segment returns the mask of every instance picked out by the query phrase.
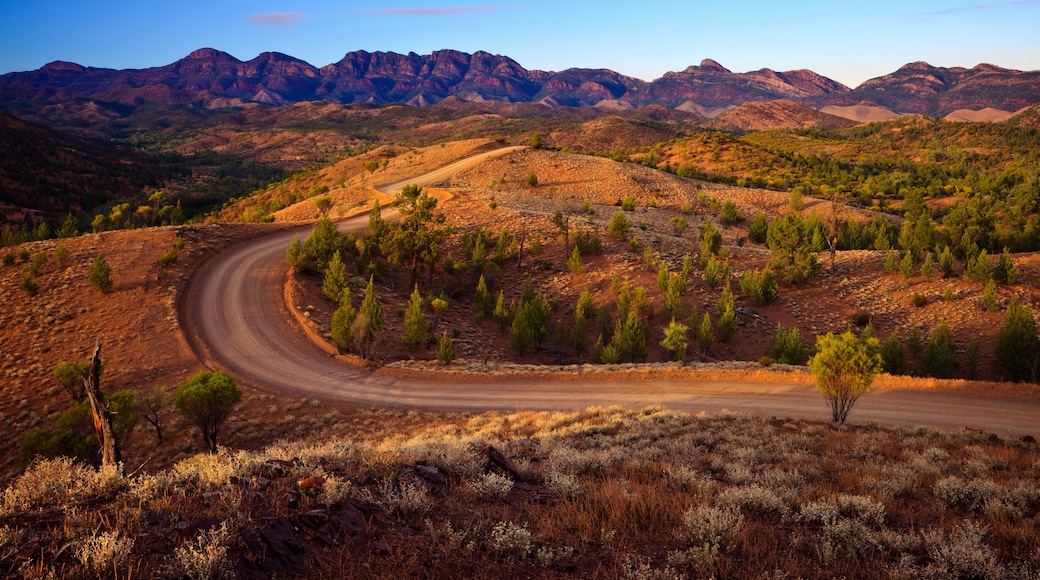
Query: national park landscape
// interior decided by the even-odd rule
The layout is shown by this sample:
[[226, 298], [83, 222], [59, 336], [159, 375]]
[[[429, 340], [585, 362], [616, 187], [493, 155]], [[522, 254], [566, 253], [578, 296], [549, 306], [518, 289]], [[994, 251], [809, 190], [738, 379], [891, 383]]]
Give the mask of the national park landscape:
[[1040, 578], [1040, 335], [1040, 72], [986, 64], [948, 68], [915, 61], [851, 87], [808, 69], [735, 72], [711, 58], [648, 81], [605, 69], [538, 70], [489, 51], [351, 52], [324, 67], [275, 51], [244, 60], [202, 47], [167, 65], [105, 69], [64, 60], [0, 76], [0, 417], [9, 435], [0, 443], [0, 576], [29, 578]]

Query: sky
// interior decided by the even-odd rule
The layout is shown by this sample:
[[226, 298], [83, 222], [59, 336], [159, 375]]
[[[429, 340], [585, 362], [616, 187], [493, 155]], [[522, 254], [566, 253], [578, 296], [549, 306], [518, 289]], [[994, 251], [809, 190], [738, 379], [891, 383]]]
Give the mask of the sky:
[[705, 1], [521, 0], [502, 2], [495, 0], [393, 0], [389, 2], [253, 0], [150, 0], [131, 2], [104, 0], [0, 0], [0, 73], [33, 70], [57, 60], [104, 68], [142, 68], [167, 65], [204, 46], [224, 51], [244, 61], [267, 51], [283, 52], [319, 67], [340, 60], [345, 53], [357, 50], [428, 54], [435, 50], [484, 51], [511, 57], [525, 68], [552, 71], [570, 68], [606, 68], [648, 81], [711, 58], [737, 73], [766, 68], [781, 71], [806, 68], [852, 87], [917, 60], [948, 68], [986, 63], [1019, 70], [1040, 70], [1040, 0], [879, 0], [859, 2], [813, 0], [800, 2], [723, 0]]

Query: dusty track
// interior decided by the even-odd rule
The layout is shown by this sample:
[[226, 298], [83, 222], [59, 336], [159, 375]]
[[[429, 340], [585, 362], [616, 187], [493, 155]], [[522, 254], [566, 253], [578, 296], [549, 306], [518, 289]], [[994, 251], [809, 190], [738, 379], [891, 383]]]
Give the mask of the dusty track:
[[[452, 382], [395, 377], [350, 365], [326, 353], [308, 340], [284, 306], [283, 289], [287, 268], [283, 255], [294, 235], [306, 236], [310, 226], [276, 232], [229, 249], [202, 266], [195, 275], [180, 305], [180, 321], [190, 344], [206, 366], [229, 370], [244, 383], [261, 389], [376, 406], [403, 406], [456, 411], [581, 409], [591, 405], [621, 405], [634, 408], [655, 404], [691, 412], [728, 410], [768, 415], [829, 420], [828, 408], [815, 389], [802, 385], [670, 380], [648, 381], [597, 378], [562, 382], [526, 380]], [[988, 396], [959, 391], [897, 389], [878, 390], [863, 397], [852, 413], [852, 421], [904, 426], [929, 425], [946, 429], [976, 428], [1008, 437], [1039, 433], [1040, 401]], [[468, 158], [415, 178], [378, 188], [391, 193], [407, 183], [426, 185], [442, 181], [456, 172], [511, 149], [502, 149]], [[342, 221], [339, 229], [361, 231], [368, 223], [364, 215]]]

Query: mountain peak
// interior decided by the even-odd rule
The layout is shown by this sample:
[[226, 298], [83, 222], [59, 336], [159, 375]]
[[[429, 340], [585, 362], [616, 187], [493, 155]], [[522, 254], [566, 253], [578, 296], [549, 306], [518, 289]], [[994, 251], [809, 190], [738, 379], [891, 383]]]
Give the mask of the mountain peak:
[[728, 73], [732, 72], [713, 59], [707, 58], [701, 61], [699, 68], [704, 69], [712, 70], [714, 71]]
[[184, 60], [207, 60], [226, 59], [238, 62], [238, 59], [225, 52], [210, 48], [201, 48], [190, 53]]

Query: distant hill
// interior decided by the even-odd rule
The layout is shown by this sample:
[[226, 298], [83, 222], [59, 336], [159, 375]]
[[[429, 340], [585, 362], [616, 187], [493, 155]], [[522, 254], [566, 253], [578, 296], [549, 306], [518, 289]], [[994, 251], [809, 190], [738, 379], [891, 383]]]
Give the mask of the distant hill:
[[751, 102], [743, 104], [705, 123], [705, 127], [723, 130], [750, 131], [759, 131], [775, 129], [791, 129], [816, 127], [833, 128], [854, 125], [855, 121], [813, 110], [788, 100], [778, 100], [766, 102]]
[[865, 123], [891, 120], [902, 116], [886, 107], [863, 105], [839, 106], [841, 105], [829, 105], [820, 109], [820, 112], [848, 119], [858, 123]]
[[19, 224], [28, 216], [32, 221], [41, 216], [53, 218], [65, 213], [90, 210], [113, 199], [129, 197], [141, 193], [145, 187], [159, 187], [170, 175], [168, 170], [159, 169], [131, 149], [64, 135], [43, 127], [27, 123], [9, 115], [0, 113], [0, 168], [0, 223]]
[[851, 91], [840, 94], [830, 94], [823, 98], [815, 97], [806, 100], [821, 107], [828, 105], [858, 105], [862, 104], [886, 107], [896, 112], [922, 114], [942, 117], [960, 109], [980, 110], [988, 107], [1008, 111], [1016, 111], [1040, 101], [1040, 71], [1023, 72], [982, 64], [970, 69], [934, 67], [924, 62], [915, 62], [906, 65], [891, 74], [868, 80]]

